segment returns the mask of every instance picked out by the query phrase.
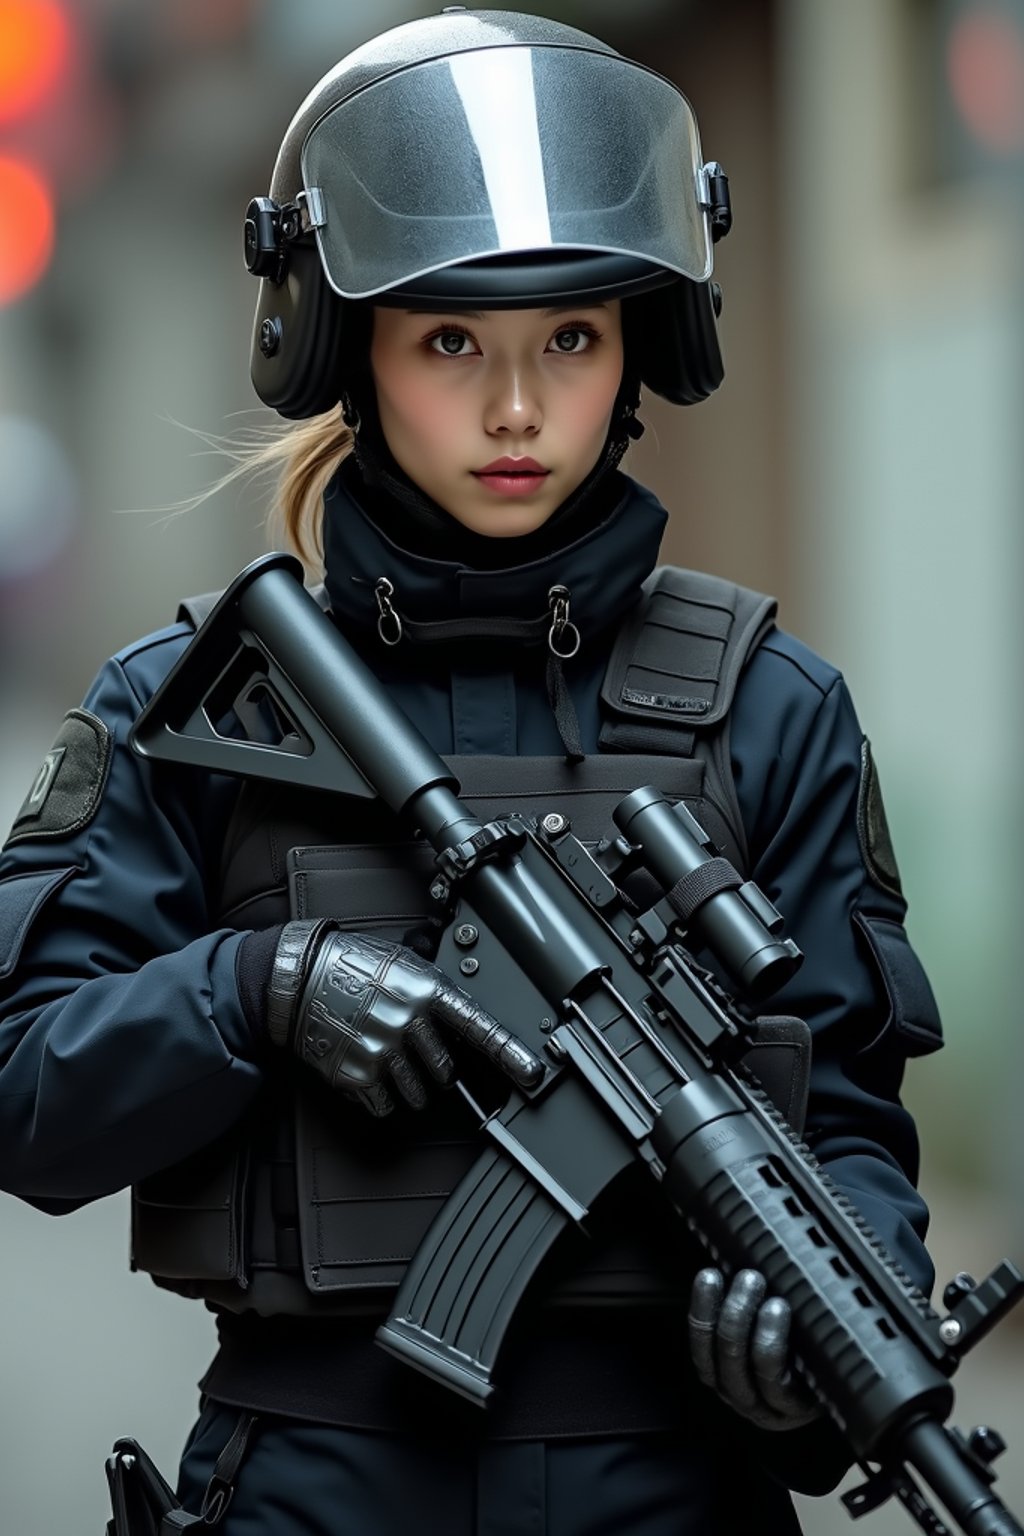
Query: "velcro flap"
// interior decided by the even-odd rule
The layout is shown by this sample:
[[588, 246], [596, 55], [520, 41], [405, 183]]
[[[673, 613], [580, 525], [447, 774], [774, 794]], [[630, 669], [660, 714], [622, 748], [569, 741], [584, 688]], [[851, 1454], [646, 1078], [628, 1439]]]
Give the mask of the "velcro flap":
[[12, 973], [19, 960], [25, 939], [37, 915], [50, 897], [77, 871], [73, 867], [58, 870], [18, 874], [0, 880], [0, 979], [4, 979]]
[[885, 1028], [894, 1028], [901, 1038], [908, 1056], [929, 1055], [943, 1045], [941, 1020], [930, 983], [902, 925], [894, 920], [867, 915], [859, 911], [854, 913], [854, 920], [866, 938], [890, 1002], [890, 1012]]
[[739, 676], [748, 654], [775, 618], [775, 600], [715, 576], [662, 566], [645, 585], [645, 597], [622, 630], [609, 663], [602, 689], [602, 703], [617, 718], [669, 723], [674, 721], [696, 728], [709, 728], [723, 719], [730, 706]]

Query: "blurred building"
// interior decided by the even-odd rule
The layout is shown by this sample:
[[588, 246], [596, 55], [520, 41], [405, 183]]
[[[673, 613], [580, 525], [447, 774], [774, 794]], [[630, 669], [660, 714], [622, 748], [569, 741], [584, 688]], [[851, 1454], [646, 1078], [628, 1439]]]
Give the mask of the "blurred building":
[[[1024, 1070], [1014, 959], [1021, 888], [1020, 514], [1024, 282], [1020, 264], [1024, 152], [1024, 0], [633, 0], [545, 1], [544, 12], [589, 29], [673, 78], [695, 104], [705, 151], [730, 173], [735, 229], [717, 252], [727, 384], [698, 410], [646, 404], [647, 433], [631, 462], [673, 511], [664, 555], [780, 594], [784, 623], [844, 668], [875, 750], [911, 907], [911, 934], [929, 969], [947, 1021], [947, 1052], [913, 1067], [908, 1095], [921, 1121], [940, 1272], [989, 1266], [1022, 1246], [1024, 1139], [1014, 1096]], [[242, 215], [249, 197], [265, 192], [278, 142], [297, 103], [334, 58], [375, 31], [431, 9], [394, 0], [152, 0], [0, 1], [0, 710], [0, 827], [7, 828], [63, 714], [110, 651], [172, 618], [179, 596], [220, 585], [263, 548], [266, 489], [254, 486], [175, 513], [226, 467], [202, 434], [232, 436], [261, 421], [246, 376], [254, 285], [241, 266]], [[135, 1433], [168, 1469], [174, 1464], [213, 1336], [207, 1316], [126, 1273], [127, 1207], [121, 1196], [56, 1223], [0, 1196], [5, 1296], [0, 1347], [0, 1522], [24, 1536], [103, 1524], [102, 1461], [116, 1433]], [[1024, 1421], [1005, 1350], [965, 1396], [1020, 1445]], [[807, 1511], [810, 1536], [847, 1526], [834, 1501]], [[1006, 1491], [1024, 1508], [1023, 1474], [1009, 1468]]]

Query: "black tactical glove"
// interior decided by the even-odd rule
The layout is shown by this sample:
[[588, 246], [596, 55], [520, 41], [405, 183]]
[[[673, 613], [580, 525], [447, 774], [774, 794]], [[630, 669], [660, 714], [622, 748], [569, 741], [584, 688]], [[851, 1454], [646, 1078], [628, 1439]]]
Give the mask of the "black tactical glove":
[[720, 1270], [706, 1267], [697, 1274], [692, 1288], [688, 1321], [691, 1355], [698, 1377], [731, 1408], [761, 1429], [785, 1431], [805, 1426], [822, 1413], [811, 1393], [791, 1372], [789, 1354], [791, 1311], [788, 1303], [779, 1297], [766, 1298], [766, 1280], [757, 1270], [739, 1270], [728, 1287]]
[[544, 1074], [544, 1064], [520, 1041], [434, 965], [402, 945], [385, 939], [338, 929], [330, 919], [286, 923], [277, 944], [267, 999], [266, 1028], [272, 1043], [290, 1050], [331, 1086], [360, 1101], [377, 1117], [392, 1111], [396, 1092], [412, 1107], [421, 1108], [427, 1101], [427, 1080], [447, 1085], [454, 1078], [455, 1066], [437, 1024], [446, 1026], [474, 1046], [522, 1088], [534, 1086]]

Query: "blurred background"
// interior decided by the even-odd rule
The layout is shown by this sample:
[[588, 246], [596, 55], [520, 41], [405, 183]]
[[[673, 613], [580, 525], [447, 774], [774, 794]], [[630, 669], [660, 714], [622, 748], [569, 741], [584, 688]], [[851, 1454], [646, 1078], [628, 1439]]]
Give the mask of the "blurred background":
[[[845, 669], [875, 751], [911, 909], [909, 927], [941, 1002], [949, 1044], [940, 1056], [911, 1065], [906, 1096], [919, 1118], [939, 1280], [1024, 1253], [1024, 1046], [1015, 969], [1021, 888], [1021, 445], [1024, 398], [1024, 0], [544, 0], [543, 13], [586, 28], [673, 78], [696, 107], [706, 157], [722, 161], [730, 177], [736, 225], [718, 253], [726, 385], [698, 410], [646, 405], [647, 434], [630, 463], [673, 510], [664, 555], [779, 594], [784, 624]], [[176, 516], [167, 509], [201, 491], [227, 466], [184, 428], [226, 435], [261, 421], [247, 377], [254, 284], [241, 265], [242, 218], [249, 197], [266, 193], [277, 144], [298, 101], [339, 55], [382, 29], [431, 9], [394, 0], [0, 0], [0, 837], [6, 830], [62, 718], [109, 652], [171, 619], [180, 596], [221, 585], [264, 548], [262, 492], [237, 488]], [[134, 1434], [172, 1474], [214, 1338], [207, 1314], [127, 1273], [128, 1198], [119, 1195], [57, 1222], [0, 1195], [0, 1528], [27, 1536], [101, 1530], [107, 1512], [102, 1462], [117, 1434]], [[993, 1421], [1011, 1442], [1000, 1486], [1024, 1513], [1024, 1320], [1011, 1319], [962, 1368], [958, 1422]], [[807, 1533], [830, 1536], [849, 1522], [832, 1499], [801, 1504]], [[866, 1534], [912, 1527], [892, 1506], [864, 1522]]]

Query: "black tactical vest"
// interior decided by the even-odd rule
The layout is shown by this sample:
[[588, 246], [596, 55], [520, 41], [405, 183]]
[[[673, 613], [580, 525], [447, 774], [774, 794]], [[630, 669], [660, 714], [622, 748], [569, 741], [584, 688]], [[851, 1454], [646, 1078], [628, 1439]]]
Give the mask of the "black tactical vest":
[[[221, 1142], [142, 1183], [133, 1191], [133, 1267], [148, 1271], [158, 1283], [237, 1311], [316, 1316], [383, 1311], [427, 1226], [480, 1151], [475, 1121], [457, 1094], [440, 1095], [420, 1113], [400, 1108], [382, 1122], [309, 1080], [297, 1062], [275, 1057], [258, 1102]], [[773, 601], [715, 578], [668, 568], [656, 573], [615, 645], [602, 692], [605, 721], [598, 753], [573, 766], [558, 758], [466, 756], [448, 758], [464, 799], [483, 822], [508, 814], [565, 813], [582, 839], [593, 843], [610, 831], [614, 806], [639, 785], [652, 784], [672, 800], [684, 800], [717, 844], [742, 870], [748, 861], [728, 756], [728, 715], [742, 667], [773, 621]], [[440, 931], [430, 896], [433, 850], [412, 842], [383, 803], [259, 784], [243, 786], [225, 840], [218, 888], [210, 897], [217, 926], [260, 929], [296, 917], [331, 915], [345, 925], [404, 940]], [[548, 1294], [561, 1302], [679, 1299], [692, 1266], [651, 1182], [639, 1168], [627, 1170], [588, 1220], [589, 1239], [570, 1232], [552, 1257]], [[496, 1107], [494, 1074], [468, 1059], [459, 1072], [489, 1109]], [[214, 598], [184, 603], [181, 615], [199, 622]], [[773, 1092], [791, 1112], [789, 1068], [785, 1066]]]

